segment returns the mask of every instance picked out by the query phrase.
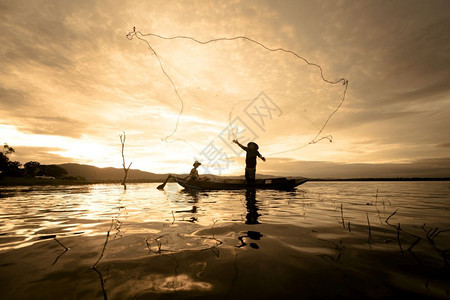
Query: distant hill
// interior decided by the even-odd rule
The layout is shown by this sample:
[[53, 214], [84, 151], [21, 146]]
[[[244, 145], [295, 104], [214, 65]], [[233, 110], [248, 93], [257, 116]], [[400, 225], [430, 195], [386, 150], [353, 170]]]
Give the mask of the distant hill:
[[[67, 176], [83, 177], [87, 180], [99, 181], [104, 180], [119, 181], [123, 179], [124, 175], [124, 170], [120, 168], [114, 168], [110, 167], [104, 168], [99, 168], [95, 166], [71, 163], [57, 165], [63, 168], [68, 172]], [[157, 174], [143, 171], [135, 169], [130, 169], [128, 173], [128, 180], [132, 181], [134, 180], [157, 181], [163, 181], [167, 178], [168, 174]]]
[[[59, 164], [58, 166], [62, 167], [68, 172], [67, 176], [82, 177], [90, 181], [121, 181], [124, 176], [124, 172], [122, 168], [113, 168], [111, 167], [101, 168], [89, 165], [80, 164], [72, 163], [68, 163], [64, 164]], [[163, 182], [167, 178], [168, 174], [159, 174], [148, 172], [143, 171], [136, 169], [129, 169], [127, 181], [144, 181]], [[257, 174], [257, 178], [272, 178], [277, 176]], [[239, 176], [227, 176], [227, 178], [245, 178], [241, 175]], [[216, 177], [216, 175], [212, 175], [200, 174], [201, 176]], [[187, 174], [181, 174], [181, 176], [187, 176]]]

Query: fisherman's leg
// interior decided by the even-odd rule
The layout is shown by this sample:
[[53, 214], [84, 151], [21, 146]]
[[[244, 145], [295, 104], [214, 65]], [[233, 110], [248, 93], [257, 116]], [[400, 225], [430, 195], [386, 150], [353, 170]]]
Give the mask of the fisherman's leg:
[[254, 183], [255, 181], [255, 177], [256, 169], [254, 168], [246, 168], [245, 176], [248, 183]]
[[250, 183], [251, 180], [250, 177], [248, 168], [245, 168], [245, 178], [248, 184], [249, 183]]
[[254, 183], [255, 181], [256, 169], [252, 169], [250, 170], [250, 174], [251, 182]]

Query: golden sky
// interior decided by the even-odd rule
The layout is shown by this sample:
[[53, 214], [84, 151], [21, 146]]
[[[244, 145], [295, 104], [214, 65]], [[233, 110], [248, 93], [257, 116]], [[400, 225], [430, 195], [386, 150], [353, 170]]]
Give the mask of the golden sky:
[[[23, 163], [32, 160], [47, 164], [73, 162], [95, 165], [121, 167], [119, 134], [126, 132], [126, 158], [135, 168], [156, 173], [171, 172], [188, 172], [195, 158], [203, 162], [203, 173], [226, 174], [241, 174], [245, 161], [227, 130], [232, 122], [245, 131], [240, 140], [255, 139], [268, 162], [258, 161], [258, 173], [283, 175], [326, 176], [338, 168], [354, 176], [389, 173], [389, 166], [401, 167], [398, 175], [450, 176], [450, 30], [450, 1], [295, 1], [3, 1], [0, 5], [1, 46], [0, 79], [0, 141], [14, 147], [17, 151], [12, 158]], [[270, 52], [247, 40], [223, 41], [202, 45], [189, 40], [165, 40], [149, 36], [145, 37], [157, 54], [185, 105], [176, 132], [166, 140], [162, 140], [174, 131], [182, 105], [169, 80], [162, 71], [157, 58], [142, 40], [125, 38], [133, 28], [143, 33], [152, 33], [168, 37], [180, 35], [193, 37], [202, 41], [224, 37], [247, 36], [271, 48], [285, 48], [322, 67], [324, 77], [333, 82], [345, 77], [349, 82], [345, 101], [329, 121], [320, 136], [333, 136], [332, 144], [326, 139], [295, 151], [278, 153], [308, 144], [317, 135], [329, 116], [339, 106], [345, 87], [341, 84], [331, 85], [322, 81], [319, 70], [288, 53]], [[257, 108], [261, 115], [252, 115]]]

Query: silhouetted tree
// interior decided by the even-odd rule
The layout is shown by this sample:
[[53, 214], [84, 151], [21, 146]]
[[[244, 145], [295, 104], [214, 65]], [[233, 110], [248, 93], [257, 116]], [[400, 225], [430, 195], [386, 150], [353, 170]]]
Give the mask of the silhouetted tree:
[[122, 186], [123, 184], [125, 191], [126, 189], [126, 182], [128, 174], [128, 172], [131, 166], [132, 162], [131, 161], [127, 168], [126, 166], [124, 152], [124, 150], [126, 138], [125, 132], [123, 132], [123, 135], [120, 135], [121, 146], [122, 152], [123, 165], [124, 173], [124, 178], [122, 182]]
[[1, 170], [3, 174], [7, 169], [10, 161], [8, 155], [12, 153], [14, 153], [14, 149], [11, 147], [10, 147], [5, 143], [3, 148], [2, 151], [1, 153], [0, 151], [0, 172]]
[[36, 176], [36, 175], [39, 170], [41, 166], [39, 162], [34, 161], [30, 161], [24, 164], [24, 166], [25, 176], [32, 177]]
[[5, 143], [2, 151], [3, 154], [8, 155], [14, 153], [15, 153], [15, 152], [14, 148], [13, 148], [7, 145], [9, 144]]
[[8, 166], [9, 162], [9, 158], [2, 152], [0, 154], [0, 174], [4, 174]]
[[6, 175], [17, 177], [23, 176], [23, 169], [19, 168], [21, 167], [21, 163], [17, 161], [10, 161], [8, 165], [8, 167], [6, 171]]
[[2, 151], [0, 154], [0, 174], [2, 175], [15, 176], [19, 176], [23, 175], [23, 170], [19, 169], [21, 165], [20, 162], [14, 161], [10, 161], [8, 155], [15, 153], [15, 149], [7, 145], [6, 142], [3, 147]]

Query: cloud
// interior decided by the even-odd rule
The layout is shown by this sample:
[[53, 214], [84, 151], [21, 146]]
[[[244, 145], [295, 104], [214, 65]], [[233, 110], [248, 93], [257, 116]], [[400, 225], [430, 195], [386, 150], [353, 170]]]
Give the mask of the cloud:
[[[76, 120], [64, 117], [40, 116], [23, 116], [20, 123], [17, 124], [17, 128], [23, 132], [27, 133], [45, 135], [52, 135], [65, 136], [69, 137], [78, 138], [82, 136], [83, 130], [87, 125], [87, 123]], [[16, 123], [13, 120], [11, 123], [12, 124]]]
[[0, 112], [2, 116], [0, 123], [14, 125], [20, 130], [26, 133], [40, 134], [57, 135], [73, 137], [80, 137], [83, 130], [87, 125], [86, 123], [69, 117], [51, 115], [53, 110], [55, 114], [64, 114], [48, 107], [46, 102], [35, 98], [36, 97], [25, 90], [7, 89], [0, 87]]
[[0, 110], [9, 111], [14, 110], [17, 108], [23, 108], [30, 104], [28, 100], [29, 99], [27, 94], [23, 91], [14, 89], [9, 89], [1, 87], [0, 88]]
[[319, 22], [324, 24], [322, 49], [321, 53], [325, 61], [331, 61], [330, 70], [341, 70], [350, 81], [350, 93], [354, 104], [364, 109], [375, 105], [387, 107], [400, 101], [408, 103], [438, 100], [449, 92], [446, 78], [450, 77], [450, 39], [448, 29], [450, 21], [446, 12], [450, 7], [449, 2], [441, 1], [426, 3], [418, 1], [401, 1], [376, 3], [361, 0], [356, 3], [343, 1], [339, 3], [325, 3], [317, 12], [321, 17]]
[[[428, 103], [431, 100], [440, 100], [444, 96], [449, 94], [450, 90], [449, 84], [445, 80], [440, 82], [429, 82], [426, 86], [418, 87], [411, 87], [411, 90], [404, 91], [400, 92], [395, 92], [391, 95], [383, 99], [383, 104], [393, 104], [397, 105], [400, 103], [410, 103], [414, 101], [418, 101], [423, 103], [426, 102]], [[450, 72], [448, 75], [450, 76]]]
[[[390, 76], [385, 79], [393, 89], [391, 95], [387, 94], [379, 104], [386, 104], [404, 102], [416, 102], [427, 103], [430, 101], [442, 99], [443, 96], [448, 95], [450, 91], [450, 87], [446, 78], [450, 78], [450, 34], [447, 29], [450, 25], [450, 19], [446, 19], [438, 20], [428, 25], [416, 28], [407, 35], [401, 36], [391, 47], [386, 59]], [[397, 85], [397, 87], [393, 87], [392, 83]]]
[[19, 146], [14, 148], [16, 153], [11, 156], [11, 160], [18, 161], [23, 164], [30, 161], [37, 161], [42, 164], [54, 164], [65, 163], [69, 162], [68, 158], [52, 153], [56, 151], [62, 150], [62, 148], [44, 147], [37, 147]]
[[445, 143], [436, 145], [438, 147], [446, 148], [450, 148], [450, 143]]

